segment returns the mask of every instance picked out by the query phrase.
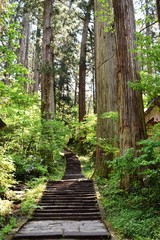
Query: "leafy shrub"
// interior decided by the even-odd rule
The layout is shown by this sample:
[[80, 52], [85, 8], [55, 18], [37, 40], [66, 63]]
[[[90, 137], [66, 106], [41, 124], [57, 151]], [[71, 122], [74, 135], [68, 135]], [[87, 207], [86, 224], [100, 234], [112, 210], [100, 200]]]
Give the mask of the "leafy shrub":
[[77, 121], [72, 122], [71, 131], [72, 129], [72, 144], [76, 143], [75, 144], [75, 148], [78, 150], [85, 152], [93, 152], [95, 148], [96, 144], [96, 116], [95, 114], [91, 114], [86, 116], [83, 122], [75, 122]]
[[2, 240], [6, 240], [6, 234], [10, 233], [12, 229], [16, 226], [16, 222], [17, 223], [15, 218], [13, 217], [12, 216], [9, 220], [8, 224], [5, 225], [0, 231], [0, 239]]
[[0, 216], [6, 216], [12, 213], [12, 205], [13, 203], [11, 201], [7, 200], [2, 200], [0, 197]]
[[14, 179], [14, 175], [13, 174], [15, 170], [15, 166], [14, 166], [12, 158], [9, 155], [5, 154], [5, 150], [1, 148], [0, 149], [0, 174], [1, 172], [0, 177], [0, 194], [4, 193], [13, 183], [15, 183]]
[[46, 175], [54, 171], [55, 166], [61, 157], [60, 153], [66, 145], [68, 141], [70, 132], [63, 122], [57, 120], [53, 120], [47, 121], [42, 124], [40, 116], [40, 109], [35, 105], [36, 98], [29, 101], [31, 105], [27, 107], [26, 111], [23, 105], [19, 109], [17, 105], [10, 110], [6, 106], [6, 114], [8, 118], [6, 119], [7, 125], [4, 131], [1, 132], [0, 135], [2, 142], [6, 147], [6, 150], [12, 158], [15, 164], [15, 168], [16, 170], [15, 175], [17, 180], [21, 180], [23, 181], [31, 179], [33, 177], [37, 177]]
[[66, 126], [65, 126], [64, 122], [56, 120], [47, 120], [49, 121], [45, 121], [42, 125], [42, 134], [40, 140], [39, 138], [40, 143], [39, 148], [39, 152], [42, 158], [42, 162], [47, 166], [49, 172], [52, 173], [54, 170], [54, 164], [58, 161], [59, 161], [61, 157], [60, 152], [62, 152], [65, 146], [66, 146], [70, 136], [70, 132], [68, 127]]
[[27, 157], [18, 155], [17, 154], [13, 156], [13, 159], [15, 163], [16, 168], [16, 172], [15, 175], [16, 179], [23, 181], [27, 181], [33, 178], [47, 175], [48, 173], [47, 166], [44, 165], [42, 160], [38, 155], [37, 157], [35, 152], [35, 156], [32, 155]]

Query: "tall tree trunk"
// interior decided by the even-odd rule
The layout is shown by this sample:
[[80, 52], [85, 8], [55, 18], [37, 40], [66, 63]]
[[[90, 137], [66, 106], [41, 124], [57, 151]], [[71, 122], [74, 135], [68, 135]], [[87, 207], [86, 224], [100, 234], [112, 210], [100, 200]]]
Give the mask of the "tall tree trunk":
[[92, 64], [91, 62], [92, 66], [92, 81], [91, 79], [92, 85], [92, 98], [93, 108], [93, 112], [96, 113], [96, 94], [95, 90], [96, 92], [95, 81], [95, 50], [94, 35], [94, 30], [93, 33], [90, 29], [89, 33], [90, 31], [90, 41], [91, 45], [92, 59]]
[[[146, 35], [147, 37], [152, 36], [152, 32], [151, 27], [151, 25], [150, 27], [153, 16], [151, 18], [149, 10], [150, 4], [150, 0], [145, 0], [145, 9], [146, 17], [145, 15], [146, 21]], [[147, 57], [146, 55], [147, 59], [147, 68], [148, 74], [151, 74], [152, 72], [151, 62], [149, 57], [148, 54], [149, 53], [146, 53]], [[150, 44], [149, 43], [147, 47], [150, 48]]]
[[[136, 150], [137, 148], [137, 142], [141, 139], [146, 138], [146, 134], [144, 118], [144, 113], [143, 106], [142, 95], [141, 91], [133, 89], [129, 87], [129, 82], [135, 83], [134, 82], [139, 79], [138, 70], [135, 53], [132, 51], [135, 47], [134, 41], [135, 39], [135, 23], [133, 2], [132, 0], [128, 1], [129, 0], [113, 0], [114, 14], [115, 18], [116, 38], [117, 69], [118, 92], [119, 112], [119, 132], [120, 154], [123, 155], [126, 151], [126, 150], [132, 147]], [[127, 190], [129, 187], [130, 181], [130, 177], [126, 175], [123, 182], [123, 187]]]
[[44, 3], [44, 21], [43, 34], [42, 53], [42, 67], [43, 69], [41, 85], [41, 106], [42, 118], [46, 119], [52, 119], [55, 115], [54, 93], [53, 72], [53, 64], [51, 44], [52, 35], [51, 22], [52, 4], [52, 0], [45, 0]]
[[40, 30], [39, 23], [37, 23], [37, 27], [36, 40], [35, 58], [34, 61], [34, 83], [33, 92], [38, 92], [39, 86], [39, 70], [40, 64], [39, 66], [40, 54], [40, 37], [41, 35]]
[[[29, 20], [29, 15], [30, 15], [24, 8], [24, 15], [22, 23], [23, 28], [22, 33], [22, 38], [20, 42], [19, 58], [19, 62], [26, 68], [28, 69], [28, 56], [29, 40], [29, 29], [30, 25]], [[24, 83], [24, 87], [26, 91], [27, 92], [28, 92], [28, 88], [29, 88], [28, 84]]]
[[78, 87], [77, 78], [75, 81], [74, 95], [74, 106], [78, 105], [77, 104], [77, 91]]
[[85, 95], [85, 91], [86, 73], [86, 53], [87, 47], [86, 49], [87, 39], [88, 27], [90, 19], [90, 15], [91, 9], [93, 5], [93, 0], [90, 0], [88, 4], [87, 9], [84, 20], [83, 30], [82, 32], [81, 49], [80, 55], [79, 72], [79, 120], [80, 122], [83, 121], [84, 117], [86, 113]]
[[29, 13], [24, 13], [24, 15], [22, 23], [23, 29], [22, 34], [22, 38], [20, 42], [19, 60], [20, 63], [27, 68], [28, 66], [28, 50], [29, 34]]
[[[117, 112], [117, 88], [116, 75], [115, 40], [115, 35], [110, 31], [104, 31], [108, 25], [107, 21], [103, 22], [99, 20], [97, 16], [95, 19], [95, 39], [96, 61], [96, 81], [97, 103], [97, 141], [99, 142], [100, 139], [104, 139], [107, 143], [111, 144], [115, 144], [117, 136], [118, 131], [117, 127], [117, 123], [112, 119], [106, 118], [102, 118], [101, 115], [106, 112]], [[96, 156], [96, 165], [95, 174], [102, 176], [107, 176], [109, 172], [107, 161], [113, 160], [113, 155], [112, 151], [105, 153], [100, 145], [97, 145]], [[95, 12], [99, 12], [102, 8], [101, 4], [99, 0], [95, 0]], [[110, 0], [105, 0], [106, 3], [110, 4]]]

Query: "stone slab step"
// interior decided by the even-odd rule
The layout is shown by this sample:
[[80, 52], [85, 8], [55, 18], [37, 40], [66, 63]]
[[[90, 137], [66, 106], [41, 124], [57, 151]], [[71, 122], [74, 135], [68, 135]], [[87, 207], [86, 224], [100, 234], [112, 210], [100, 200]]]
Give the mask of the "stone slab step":
[[61, 206], [47, 206], [41, 207], [39, 210], [37, 207], [36, 211], [44, 211], [42, 210], [47, 211], [53, 211], [57, 210], [59, 211], [64, 210], [68, 211], [72, 210], [83, 211], [87, 211], [85, 210], [89, 211], [93, 211], [91, 210], [95, 211], [93, 210], [99, 211], [99, 208], [96, 206], [90, 206], [92, 207], [86, 206], [66, 206], [68, 205], [64, 206], [63, 205]]
[[80, 212], [82, 213], [72, 212], [73, 213], [69, 212], [62, 212], [64, 213], [58, 212], [57, 213], [53, 212], [54, 213], [45, 212], [45, 215], [43, 211], [42, 213], [40, 212], [36, 212], [32, 215], [34, 216], [41, 217], [41, 216], [43, 217], [47, 216], [45, 217], [50, 217], [59, 216], [57, 217], [66, 216], [82, 216], [80, 217], [87, 216], [99, 216], [99, 211], [97, 212]]
[[78, 209], [78, 210], [75, 208], [63, 208], [59, 209], [55, 208], [57, 209], [38, 209], [34, 212], [37, 214], [38, 213], [78, 213], [76, 212], [83, 213], [88, 213], [93, 212], [95, 213], [100, 211], [96, 208], [84, 209]]
[[36, 217], [33, 216], [31, 219], [32, 221], [34, 220], [38, 221], [42, 221], [43, 219], [43, 221], [48, 220], [72, 220], [76, 221], [91, 220], [99, 220], [101, 219], [100, 215], [96, 216], [97, 215], [87, 216], [75, 216], [72, 215], [68, 216], [63, 216], [63, 219], [60, 215], [60, 218], [59, 216], [49, 217], [45, 216], [41, 217], [36, 216], [38, 217], [34, 216]]
[[77, 192], [72, 191], [68, 192], [62, 191], [64, 192], [46, 192], [42, 193], [44, 194], [44, 197], [51, 197], [49, 196], [62, 197], [60, 196], [64, 197], [62, 196], [69, 197], [84, 197], [82, 196], [88, 197], [86, 196], [91, 197], [96, 197], [95, 193], [93, 192], [88, 192], [90, 193], [86, 192], [82, 192], [84, 193], [80, 192], [76, 191]]
[[33, 235], [29, 233], [23, 234], [17, 234], [14, 238], [13, 240], [17, 240], [17, 239], [21, 240], [32, 239], [37, 239], [37, 240], [41, 239], [45, 240], [44, 239], [62, 239], [75, 239], [77, 240], [77, 236], [79, 240], [80, 239], [84, 239], [88, 240], [89, 239], [104, 240], [111, 239], [107, 237], [109, 236], [108, 235], [100, 232], [94, 233], [94, 235], [90, 233], [76, 233], [78, 232], [67, 233], [63, 235], [58, 232], [52, 233], [53, 232], [49, 233], [43, 233], [43, 235], [41, 235], [37, 233]]
[[[57, 199], [53, 200], [55, 199], [51, 200], [53, 199], [49, 200], [43, 200], [42, 199], [41, 204], [51, 203], [52, 204], [63, 203], [63, 204], [68, 202], [68, 200], [64, 199], [58, 199], [60, 200]], [[74, 199], [76, 200], [73, 200], [69, 203], [72, 204], [70, 203], [76, 204], [74, 203], [79, 204], [83, 204], [81, 203], [87, 204], [85, 203], [91, 204], [95, 203], [96, 205], [96, 200], [91, 200], [93, 201], [86, 199], [78, 200]]]
[[[97, 202], [91, 202], [93, 203], [87, 202], [84, 203], [80, 202], [82, 203], [78, 202], [73, 202], [75, 203], [70, 202], [69, 205], [72, 206], [76, 207], [76, 206], [80, 207], [79, 206], [83, 207], [84, 205], [84, 207], [91, 206], [89, 207], [94, 206], [98, 206]], [[45, 207], [49, 206], [47, 207], [52, 206], [57, 206], [55, 205], [59, 204], [59, 206], [63, 206], [66, 205], [67, 207], [67, 201], [66, 203], [64, 202], [58, 202], [60, 203], [56, 202], [54, 205], [52, 202], [48, 203], [47, 202], [41, 203], [42, 202], [38, 203], [39, 208], [40, 207], [44, 207], [47, 206]]]
[[73, 201], [78, 200], [82, 201], [80, 200], [93, 200], [91, 199], [95, 200], [95, 196], [84, 196], [86, 195], [82, 196], [66, 196], [68, 195], [64, 196], [66, 195], [62, 196], [64, 195], [58, 196], [54, 196], [56, 195], [50, 196], [46, 196], [44, 195], [41, 199], [41, 201], [46, 200], [44, 201], [57, 200], [64, 200], [69, 201], [67, 200]]
[[58, 205], [60, 204], [55, 205], [51, 205], [47, 206], [48, 205], [42, 206], [39, 208], [40, 210], [43, 209], [78, 209], [76, 210], [81, 209], [79, 210], [84, 209], [88, 209], [92, 208], [95, 209], [99, 209], [97, 205], [93, 204], [92, 203], [90, 207], [88, 204], [86, 205], [83, 204], [78, 206], [77, 204], [73, 205], [75, 204], [67, 203], [69, 204], [64, 204]]

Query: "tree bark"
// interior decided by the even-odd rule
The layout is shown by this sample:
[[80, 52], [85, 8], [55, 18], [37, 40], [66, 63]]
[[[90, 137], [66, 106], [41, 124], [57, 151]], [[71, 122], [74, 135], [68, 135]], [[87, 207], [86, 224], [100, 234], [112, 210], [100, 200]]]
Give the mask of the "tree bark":
[[[135, 41], [135, 25], [134, 12], [133, 1], [123, 0], [113, 0], [114, 14], [115, 18], [116, 38], [117, 69], [118, 92], [119, 112], [119, 134], [120, 154], [123, 155], [126, 151], [128, 149], [132, 147], [135, 149], [135, 155], [137, 148], [137, 142], [142, 139], [146, 139], [146, 132], [144, 118], [144, 114], [142, 97], [142, 93], [138, 90], [134, 90], [129, 86], [129, 82], [133, 83], [137, 80], [139, 80], [138, 68], [135, 53], [132, 51], [135, 47], [134, 39]], [[123, 183], [123, 187], [127, 190], [129, 187], [130, 181], [128, 176], [125, 176]]]
[[[107, 21], [99, 21], [98, 16], [95, 19], [95, 40], [96, 62], [96, 79], [97, 113], [97, 143], [100, 139], [104, 139], [107, 143], [111, 144], [115, 144], [117, 141], [117, 135], [118, 131], [117, 124], [113, 119], [103, 118], [102, 119], [101, 115], [106, 112], [117, 112], [117, 92], [116, 69], [115, 46], [115, 36], [113, 32], [109, 31], [106, 32], [104, 31], [108, 25]], [[110, 170], [109, 170], [107, 162], [113, 159], [113, 152], [104, 153], [103, 149], [97, 144], [96, 155], [96, 168], [95, 173], [101, 176], [107, 176]], [[99, 0], [95, 0], [95, 11], [98, 12], [101, 10], [101, 4]], [[105, 2], [110, 4], [110, 0], [106, 0]]]
[[48, 119], [52, 119], [55, 115], [54, 93], [53, 73], [53, 63], [52, 54], [51, 43], [52, 35], [51, 22], [52, 4], [52, 0], [45, 0], [44, 3], [44, 21], [43, 34], [42, 53], [42, 68], [43, 74], [42, 72], [41, 91], [41, 106], [42, 118], [47, 120]]
[[[152, 34], [151, 23], [153, 16], [151, 17], [149, 10], [150, 4], [149, 6], [150, 0], [145, 0], [145, 9], [146, 17], [145, 15], [146, 21], [146, 35], [147, 37], [152, 36]], [[152, 74], [153, 68], [152, 70], [151, 64], [152, 66], [151, 61], [149, 57], [147, 52], [146, 54], [147, 56], [146, 55], [147, 59], [147, 68], [148, 74]], [[150, 46], [147, 47], [150, 48]]]
[[90, 29], [90, 42], [91, 46], [92, 58], [92, 81], [91, 79], [92, 85], [92, 101], [93, 107], [93, 111], [96, 115], [96, 88], [95, 84], [96, 86], [95, 81], [95, 45], [94, 40], [95, 42], [94, 35], [94, 30], [93, 33]]
[[[26, 12], [26, 10], [24, 7], [24, 15], [22, 23], [23, 28], [22, 31], [22, 37], [20, 41], [19, 59], [19, 61], [27, 70], [28, 68], [28, 56], [29, 40], [29, 32], [30, 28], [29, 17], [30, 13]], [[24, 87], [27, 93], [29, 91], [29, 87], [27, 83], [25, 81], [24, 86]], [[27, 75], [26, 76], [27, 78]]]
[[[1, 17], [2, 9], [2, 0], [0, 0], [0, 15]], [[1, 21], [0, 24], [0, 32], [1, 34], [2, 25]]]
[[24, 67], [28, 68], [28, 51], [29, 35], [29, 13], [25, 12], [27, 13], [24, 13], [23, 21], [22, 22], [23, 30], [22, 34], [22, 38], [20, 42], [19, 60], [19, 61]]
[[81, 48], [80, 55], [79, 72], [79, 122], [83, 121], [84, 117], [86, 113], [85, 95], [85, 91], [86, 73], [86, 55], [87, 47], [86, 49], [87, 39], [88, 27], [90, 19], [90, 15], [91, 9], [93, 5], [93, 0], [90, 0], [88, 4], [86, 13], [85, 15], [83, 29], [82, 33]]
[[159, 25], [159, 29], [160, 27], [160, 0], [156, 0], [157, 12], [158, 19]]
[[39, 86], [39, 70], [40, 64], [39, 66], [40, 54], [40, 36], [41, 36], [39, 24], [37, 22], [37, 26], [36, 41], [35, 57], [34, 62], [34, 83], [33, 92], [38, 92]]

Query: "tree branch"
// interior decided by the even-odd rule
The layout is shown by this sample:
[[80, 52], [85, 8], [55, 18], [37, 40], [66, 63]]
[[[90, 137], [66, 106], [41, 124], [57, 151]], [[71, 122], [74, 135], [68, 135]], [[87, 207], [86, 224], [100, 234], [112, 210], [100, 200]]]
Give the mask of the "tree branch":
[[98, 69], [105, 63], [114, 57], [115, 53], [113, 53], [113, 55], [109, 58], [107, 59], [98, 66], [97, 69]]
[[154, 25], [154, 24], [158, 23], [158, 20], [152, 23], [147, 26], [146, 26], [139, 31], [139, 33], [140, 33], [149, 27]]

